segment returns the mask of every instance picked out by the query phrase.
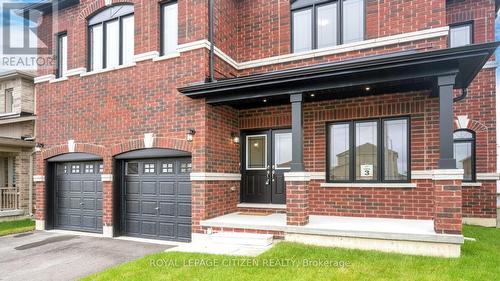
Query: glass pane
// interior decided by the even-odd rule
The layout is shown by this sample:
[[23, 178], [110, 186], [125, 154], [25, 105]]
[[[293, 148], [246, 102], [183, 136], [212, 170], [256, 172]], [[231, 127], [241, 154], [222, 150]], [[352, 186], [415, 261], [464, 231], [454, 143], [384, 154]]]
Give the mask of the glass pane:
[[356, 139], [355, 143], [356, 167], [356, 180], [377, 180], [378, 169], [377, 136], [377, 122], [361, 122], [355, 124], [355, 131]]
[[134, 16], [128, 16], [123, 18], [122, 17], [123, 35], [123, 64], [127, 64], [132, 62], [133, 61], [134, 53]]
[[407, 180], [408, 178], [408, 128], [407, 119], [401, 120], [392, 120], [384, 122], [384, 180]]
[[463, 25], [461, 26], [455, 26], [450, 28], [450, 47], [457, 47], [471, 44], [471, 25]]
[[191, 163], [181, 163], [180, 172], [183, 173], [190, 173], [192, 168]]
[[264, 135], [260, 136], [247, 136], [247, 169], [265, 169], [267, 160], [266, 158], [267, 148], [267, 137]]
[[350, 171], [349, 167], [350, 163], [350, 140], [349, 142], [350, 131], [349, 124], [337, 124], [329, 127], [329, 143], [330, 149], [329, 162], [330, 180], [345, 181], [350, 180]]
[[275, 166], [277, 169], [284, 168], [289, 168], [292, 160], [292, 138], [291, 133], [282, 133], [278, 134], [275, 134], [275, 146], [274, 150], [275, 158]]
[[471, 132], [465, 131], [457, 131], [455, 132], [454, 133], [454, 139], [473, 139], [473, 134]]
[[119, 21], [117, 20], [106, 23], [106, 68], [114, 67], [119, 65]]
[[126, 163], [127, 173], [125, 174], [130, 175], [134, 175], [138, 174], [138, 163]]
[[363, 40], [364, 30], [364, 0], [344, 0], [343, 5], [343, 18], [342, 16], [343, 24], [343, 43], [348, 43], [355, 42]]
[[318, 48], [320, 48], [337, 45], [337, 9], [337, 3], [325, 5], [317, 7], [317, 40]]
[[307, 51], [312, 49], [312, 9], [307, 9], [309, 10], [305, 10], [293, 12], [293, 52], [298, 52]]
[[155, 173], [155, 164], [153, 163], [145, 163], [144, 166], [144, 173], [147, 174], [151, 174]]
[[178, 38], [178, 6], [176, 2], [175, 4], [163, 5], [163, 17], [164, 15], [163, 24], [163, 30], [164, 34], [163, 39], [163, 47], [162, 54], [166, 54], [174, 52], [177, 50]]
[[65, 76], [67, 71], [67, 36], [65, 35], [60, 37], [60, 48], [61, 48], [60, 52], [60, 56], [59, 61], [60, 59], [60, 65], [61, 69], [60, 70], [60, 74], [61, 76]]
[[80, 164], [72, 164], [71, 167], [71, 173], [74, 174], [80, 173]]
[[4, 112], [9, 113], [13, 111], [13, 89], [11, 88], [5, 90], [5, 105]]
[[103, 29], [102, 25], [98, 25], [91, 28], [92, 39], [91, 42], [91, 69], [94, 70], [99, 70], [103, 68], [102, 61], [103, 63]]
[[173, 173], [174, 171], [174, 163], [162, 163], [162, 168], [161, 172], [164, 173]]
[[454, 157], [456, 160], [456, 164], [458, 169], [463, 169], [464, 171], [464, 180], [469, 181], [473, 180], [472, 179], [472, 142], [457, 142], [459, 143], [454, 143]]

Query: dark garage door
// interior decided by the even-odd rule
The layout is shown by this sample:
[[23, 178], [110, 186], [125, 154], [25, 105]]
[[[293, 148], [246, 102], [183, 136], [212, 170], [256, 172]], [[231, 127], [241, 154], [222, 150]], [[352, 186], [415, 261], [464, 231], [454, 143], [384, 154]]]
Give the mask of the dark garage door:
[[125, 160], [122, 190], [122, 229], [125, 235], [145, 238], [187, 242], [191, 240], [191, 182], [189, 176], [191, 169], [191, 158], [166, 158], [164, 159], [136, 160]]
[[54, 227], [60, 229], [93, 232], [102, 232], [102, 183], [101, 179], [102, 167], [102, 161], [88, 161], [86, 162], [69, 162], [56, 164], [55, 189], [55, 217]]

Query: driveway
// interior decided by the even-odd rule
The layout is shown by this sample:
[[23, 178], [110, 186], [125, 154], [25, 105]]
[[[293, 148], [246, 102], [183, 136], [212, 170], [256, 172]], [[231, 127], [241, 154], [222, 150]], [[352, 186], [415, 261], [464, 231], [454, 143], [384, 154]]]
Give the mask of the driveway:
[[32, 232], [34, 233], [19, 234], [0, 238], [0, 280], [74, 280], [119, 264], [139, 258], [151, 253], [161, 252], [174, 246], [161, 245], [104, 238], [62, 234], [47, 232]]

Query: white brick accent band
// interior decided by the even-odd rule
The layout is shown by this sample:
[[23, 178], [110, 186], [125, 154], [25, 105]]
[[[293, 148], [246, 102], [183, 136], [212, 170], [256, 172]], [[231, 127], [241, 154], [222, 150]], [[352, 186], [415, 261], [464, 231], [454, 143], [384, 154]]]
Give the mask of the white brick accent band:
[[36, 182], [45, 182], [45, 176], [43, 175], [34, 175], [33, 177], [33, 181]]
[[102, 174], [101, 177], [101, 181], [104, 182], [112, 182], [113, 180], [113, 175], [111, 174]]
[[320, 186], [322, 187], [343, 188], [416, 188], [418, 184], [412, 183], [321, 183]]
[[464, 170], [462, 169], [435, 169], [437, 170], [433, 170], [433, 180], [463, 180]]
[[285, 181], [289, 181], [294, 182], [298, 181], [299, 182], [305, 182], [310, 181], [311, 178], [309, 173], [307, 172], [285, 172], [284, 175]]
[[190, 176], [190, 180], [193, 181], [240, 181], [241, 179], [241, 174], [237, 173], [209, 173], [200, 172], [196, 173], [191, 173]]
[[36, 220], [35, 223], [35, 229], [38, 230], [45, 230], [45, 220]]
[[496, 180], [500, 180], [500, 175], [497, 173], [477, 173], [476, 177], [478, 181], [479, 180], [483, 180], [484, 181], [489, 180], [493, 181]]

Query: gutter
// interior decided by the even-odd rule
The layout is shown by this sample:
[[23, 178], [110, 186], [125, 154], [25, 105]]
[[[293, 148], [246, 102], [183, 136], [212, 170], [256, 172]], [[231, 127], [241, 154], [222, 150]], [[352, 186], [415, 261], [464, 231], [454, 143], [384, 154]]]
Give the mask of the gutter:
[[210, 44], [209, 57], [209, 76], [207, 80], [207, 82], [211, 82], [215, 81], [214, 76], [214, 58], [215, 54], [214, 37], [214, 0], [209, 0], [208, 7], [209, 28], [208, 33], [208, 40]]

